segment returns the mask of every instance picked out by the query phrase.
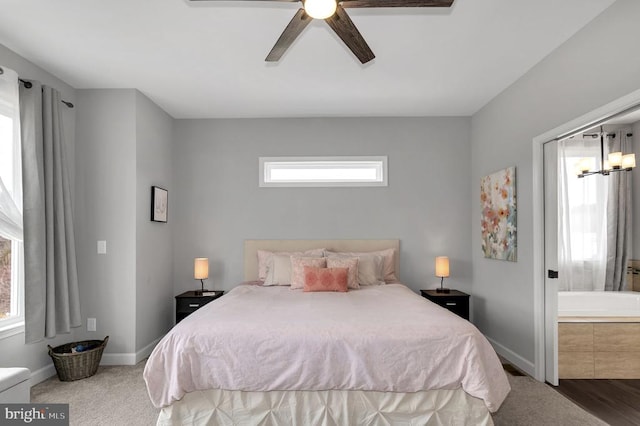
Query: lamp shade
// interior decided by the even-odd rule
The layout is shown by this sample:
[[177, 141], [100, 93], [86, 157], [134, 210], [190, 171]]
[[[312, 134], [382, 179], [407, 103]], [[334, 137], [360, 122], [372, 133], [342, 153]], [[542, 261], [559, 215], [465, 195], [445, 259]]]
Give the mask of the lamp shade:
[[435, 258], [435, 276], [440, 277], [449, 277], [449, 258], [446, 256], [440, 256]]
[[635, 159], [635, 155], [636, 154], [632, 153], [630, 154], [626, 154], [622, 156], [622, 163], [621, 167], [625, 169], [634, 168], [636, 165]]
[[196, 258], [194, 262], [194, 279], [207, 279], [209, 271], [209, 262], [208, 258]]
[[620, 167], [622, 163], [622, 152], [613, 152], [608, 154], [608, 160], [610, 165], [613, 169], [620, 168]]
[[582, 158], [579, 160], [578, 167], [579, 173], [585, 173], [595, 169], [596, 159], [592, 157], [585, 157], [587, 158]]

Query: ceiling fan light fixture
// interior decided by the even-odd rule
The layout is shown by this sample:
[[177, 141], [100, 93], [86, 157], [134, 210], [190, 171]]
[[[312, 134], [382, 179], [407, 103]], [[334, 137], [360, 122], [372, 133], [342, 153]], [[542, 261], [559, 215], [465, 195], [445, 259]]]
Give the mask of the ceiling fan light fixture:
[[336, 10], [337, 6], [337, 2], [334, 0], [305, 0], [304, 3], [304, 8], [306, 13], [311, 17], [315, 19], [324, 19], [328, 18], [334, 14]]

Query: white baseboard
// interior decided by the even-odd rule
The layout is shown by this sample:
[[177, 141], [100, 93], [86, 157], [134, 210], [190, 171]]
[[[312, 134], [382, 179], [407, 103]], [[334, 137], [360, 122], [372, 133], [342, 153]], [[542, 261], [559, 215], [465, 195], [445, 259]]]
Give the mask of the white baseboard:
[[[159, 337], [149, 344], [135, 353], [103, 353], [101, 360], [100, 365], [110, 366], [117, 365], [135, 365], [149, 356], [162, 337]], [[53, 364], [50, 364], [31, 373], [29, 381], [29, 385], [32, 387], [40, 383], [57, 374]]]
[[150, 343], [146, 346], [140, 350], [136, 352], [135, 357], [135, 362], [136, 364], [145, 359], [149, 356], [155, 347], [162, 338], [164, 336], [161, 336], [155, 340]]
[[136, 365], [135, 358], [135, 353], [103, 353], [100, 363], [100, 365], [108, 366], [121, 365]]
[[36, 385], [46, 380], [51, 377], [56, 375], [56, 371], [54, 366], [52, 363], [35, 371], [31, 373], [29, 383], [31, 387]]
[[161, 339], [163, 337], [159, 337], [135, 353], [103, 353], [100, 365], [134, 365], [141, 361], [149, 356], [154, 348]]
[[494, 348], [495, 351], [501, 356], [513, 364], [518, 368], [530, 376], [535, 378], [535, 364], [526, 359], [509, 349], [497, 342], [490, 338], [485, 336]]

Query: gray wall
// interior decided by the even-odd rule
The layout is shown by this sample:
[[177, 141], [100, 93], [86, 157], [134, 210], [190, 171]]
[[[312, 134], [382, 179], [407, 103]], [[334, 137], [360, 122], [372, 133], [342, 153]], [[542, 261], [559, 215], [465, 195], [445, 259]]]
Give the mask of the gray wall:
[[[88, 332], [84, 326], [80, 335], [97, 339], [109, 334], [110, 340], [105, 352], [124, 353], [135, 353], [136, 242], [136, 91], [131, 89], [109, 90], [78, 90], [77, 144], [76, 155], [76, 236], [79, 276], [81, 287], [81, 309], [83, 318], [92, 317], [97, 319], [97, 332]], [[97, 240], [107, 240], [107, 254], [97, 254]]]
[[[210, 278], [206, 283], [208, 288], [229, 289], [242, 281], [242, 248], [244, 239], [362, 239], [397, 238], [401, 240], [401, 280], [414, 289], [433, 287], [439, 280], [434, 277], [434, 257], [447, 254], [451, 260], [451, 275], [448, 285], [467, 291], [471, 291], [470, 236], [469, 210], [471, 206], [470, 189], [470, 118], [317, 118], [300, 119], [177, 120], [175, 124], [174, 185], [170, 215], [174, 228], [174, 277], [175, 293], [199, 287], [193, 278], [193, 258], [210, 257]], [[306, 155], [388, 155], [389, 187], [362, 188], [258, 188], [258, 156], [302, 156]]]
[[150, 187], [154, 185], [167, 189], [173, 195], [171, 165], [173, 119], [145, 96], [137, 91], [136, 96], [136, 160], [137, 164], [136, 189], [136, 307], [136, 350], [138, 351], [163, 335], [173, 324], [173, 253], [171, 235], [172, 220], [166, 223], [150, 222]]
[[[77, 151], [76, 215], [79, 275], [84, 290], [81, 294], [81, 307], [84, 317], [95, 317], [97, 321], [97, 332], [81, 331], [80, 335], [87, 338], [101, 338], [109, 334], [110, 340], [105, 353], [109, 363], [129, 363], [134, 359], [133, 354], [138, 353], [163, 335], [172, 325], [173, 310], [172, 251], [170, 224], [150, 223], [150, 186], [156, 185], [171, 189], [172, 118], [139, 92], [132, 89], [78, 90]], [[107, 254], [97, 254], [96, 244], [98, 240], [107, 240]]]
[[[47, 353], [47, 344], [55, 346], [65, 343], [73, 339], [74, 333], [61, 335], [56, 338], [28, 345], [24, 345], [24, 333], [20, 333], [0, 340], [0, 367], [20, 366], [29, 368], [33, 373], [51, 365], [51, 361]], [[0, 44], [0, 65], [13, 69], [21, 78], [37, 80], [60, 91], [63, 99], [76, 103], [76, 92], [73, 88], [49, 73], [36, 66]], [[74, 162], [76, 109], [64, 108], [60, 109], [63, 115], [65, 139], [67, 143], [66, 149], [70, 166], [70, 185], [74, 185], [75, 168], [73, 166]], [[81, 294], [84, 289], [80, 288]]]
[[[481, 331], [500, 345], [530, 363], [534, 362], [533, 264], [532, 183], [532, 138], [636, 90], [640, 87], [640, 55], [635, 54], [640, 36], [640, 2], [632, 0], [619, 0], [472, 117], [472, 139], [471, 208], [474, 318]], [[481, 176], [511, 165], [517, 166], [518, 220], [518, 262], [514, 263], [485, 259], [481, 253], [480, 227], [479, 184]]]

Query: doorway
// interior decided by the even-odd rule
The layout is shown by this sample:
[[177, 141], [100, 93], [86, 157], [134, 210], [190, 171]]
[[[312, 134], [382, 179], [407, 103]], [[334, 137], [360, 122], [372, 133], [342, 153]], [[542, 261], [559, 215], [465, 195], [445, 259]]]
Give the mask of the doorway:
[[[616, 117], [620, 117], [640, 108], [640, 89], [567, 123], [534, 138], [533, 144], [533, 234], [534, 300], [535, 358], [535, 378], [540, 381], [546, 381], [554, 385], [558, 385], [557, 368], [557, 287], [549, 276], [548, 271], [557, 271], [557, 255], [553, 250], [554, 242], [553, 226], [557, 230], [557, 196], [555, 200], [556, 206], [545, 195], [550, 183], [549, 179], [554, 176], [548, 174], [556, 165], [550, 164], [545, 166], [545, 150], [547, 158], [554, 157], [551, 153], [552, 147], [549, 143], [605, 123]], [[556, 196], [549, 194], [552, 200]], [[545, 188], [545, 175], [547, 180]], [[554, 211], [556, 216], [553, 221]]]

